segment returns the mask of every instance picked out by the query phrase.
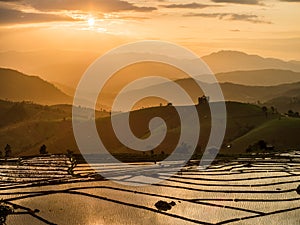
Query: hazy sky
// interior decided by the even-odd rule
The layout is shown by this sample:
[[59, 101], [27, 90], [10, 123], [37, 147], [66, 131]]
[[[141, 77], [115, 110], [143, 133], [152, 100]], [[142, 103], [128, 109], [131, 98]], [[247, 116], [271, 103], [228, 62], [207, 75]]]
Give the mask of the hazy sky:
[[171, 41], [186, 46], [201, 56], [222, 49], [238, 50], [268, 57], [276, 57], [288, 60], [293, 59], [300, 60], [300, 28], [299, 24], [300, 18], [300, 0], [191, 0], [68, 0], [0, 0], [0, 51], [14, 50], [19, 51], [29, 51], [54, 49], [63, 50], [97, 51], [102, 52], [121, 44], [137, 40], [152, 39]]

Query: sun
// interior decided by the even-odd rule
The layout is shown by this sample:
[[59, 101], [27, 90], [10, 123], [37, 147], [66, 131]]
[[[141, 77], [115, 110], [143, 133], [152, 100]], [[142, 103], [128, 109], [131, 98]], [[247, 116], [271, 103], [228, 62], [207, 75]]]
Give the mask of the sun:
[[95, 25], [95, 19], [93, 18], [89, 18], [88, 21], [87, 21], [89, 26], [92, 27]]

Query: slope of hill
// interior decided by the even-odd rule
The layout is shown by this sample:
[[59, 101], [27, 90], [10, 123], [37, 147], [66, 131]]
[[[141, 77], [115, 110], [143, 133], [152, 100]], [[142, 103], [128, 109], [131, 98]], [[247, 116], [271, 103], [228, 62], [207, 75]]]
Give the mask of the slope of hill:
[[276, 97], [264, 103], [265, 105], [270, 106], [274, 106], [276, 107], [278, 111], [287, 113], [289, 110], [296, 111], [300, 112], [300, 89], [294, 89], [290, 91], [288, 91], [281, 96], [280, 97]]
[[12, 51], [0, 52], [0, 67], [6, 67], [15, 69], [23, 72], [27, 74], [40, 74], [42, 79], [49, 81], [54, 81], [58, 82], [75, 87], [79, 79], [87, 68], [95, 59], [102, 54], [91, 52], [74, 51], [60, 50], [40, 50], [38, 51]]
[[220, 83], [227, 82], [238, 84], [240, 84], [250, 86], [271, 86], [280, 85], [285, 83], [289, 83], [300, 82], [300, 73], [286, 70], [274, 69], [266, 69], [262, 70], [240, 71], [229, 72], [225, 73], [219, 73], [215, 75]]
[[7, 99], [13, 101], [31, 101], [42, 104], [52, 104], [67, 103], [71, 103], [72, 99], [71, 97], [65, 94], [54, 86], [52, 83], [47, 82], [36, 76], [29, 76], [14, 70], [8, 69], [0, 68], [0, 99]]
[[264, 123], [258, 127], [252, 130], [248, 133], [238, 138], [232, 142], [232, 147], [229, 151], [236, 152], [241, 152], [246, 149], [250, 145], [254, 144], [261, 140], [263, 140], [267, 143], [274, 146], [278, 150], [282, 150], [299, 149], [300, 145], [299, 133], [300, 133], [300, 118], [282, 118], [280, 119], [275, 119]]
[[285, 61], [277, 59], [271, 58], [264, 58], [260, 56], [256, 55], [250, 55], [242, 52], [236, 51], [218, 51], [220, 52], [213, 53], [209, 55], [202, 57], [204, 61], [208, 64], [214, 73], [227, 72], [241, 70], [250, 70], [273, 69], [279, 69], [290, 70], [300, 72], [300, 66], [299, 62], [295, 61]]
[[[300, 82], [298, 83], [285, 84], [274, 86], [249, 86], [230, 83], [221, 83], [220, 86], [223, 92], [224, 97], [226, 101], [234, 101], [250, 103], [257, 103], [258, 101], [262, 103], [269, 101], [274, 98], [286, 96], [289, 97], [293, 97], [293, 90], [300, 89]], [[167, 93], [170, 89], [170, 84], [171, 83], [167, 82], [162, 84], [152, 86], [142, 89], [138, 89], [130, 92], [124, 93], [125, 97], [124, 96], [125, 102], [127, 98], [130, 103], [130, 99], [134, 96], [140, 95], [142, 93], [154, 93], [152, 92]], [[176, 80], [176, 83], [180, 85], [191, 97], [194, 102], [196, 103], [199, 96], [203, 96], [203, 92], [197, 85], [193, 80], [188, 78], [186, 79]], [[136, 108], [155, 106], [159, 105], [161, 103], [166, 104], [166, 102], [156, 98], [148, 98], [136, 104]], [[207, 84], [201, 83], [209, 89], [215, 84]], [[184, 101], [182, 101], [182, 105], [184, 105]], [[107, 105], [111, 105], [108, 102]], [[276, 103], [274, 106], [277, 107]], [[176, 99], [179, 101], [181, 99]], [[109, 101], [112, 102], [112, 100]]]
[[[9, 125], [14, 125], [20, 122], [25, 123], [32, 121], [52, 121], [71, 120], [72, 112], [72, 105], [63, 104], [48, 106], [41, 105], [29, 102], [14, 102], [10, 101], [0, 100], [0, 128], [7, 126], [5, 125], [11, 126]], [[100, 118], [108, 116], [110, 112], [102, 111], [95, 111], [96, 118]], [[90, 109], [85, 109], [88, 110]]]
[[[69, 149], [79, 153], [73, 134], [70, 110], [70, 106], [62, 105], [48, 107], [23, 103], [24, 112], [26, 117], [22, 119], [18, 118], [13, 121], [9, 120], [0, 127], [0, 145], [3, 149], [6, 144], [11, 144], [14, 155], [29, 155], [38, 153], [40, 147], [43, 143], [47, 146], [47, 150], [52, 153], [62, 153]], [[180, 133], [180, 124], [178, 116], [174, 108], [170, 107], [157, 107], [134, 111], [130, 115], [130, 122], [133, 133], [138, 137], [144, 137], [149, 135], [149, 131], [148, 124], [150, 119], [158, 116], [164, 118], [168, 127], [168, 132], [165, 140], [154, 150], [155, 154], [159, 154], [163, 151], [165, 153], [169, 153], [174, 149], [177, 144]], [[267, 118], [261, 108], [255, 105], [231, 102], [227, 102], [227, 106], [228, 118], [226, 134], [224, 144], [234, 141], [235, 139], [244, 135], [268, 121], [278, 117], [278, 115], [269, 113]], [[103, 112], [99, 112], [96, 122], [99, 134], [107, 148], [114, 153], [132, 153], [133, 151], [127, 149], [118, 141], [113, 132], [110, 122], [109, 113]], [[205, 104], [197, 107], [200, 117], [201, 132], [199, 141], [197, 151], [201, 151], [205, 148], [210, 132], [210, 111], [208, 105]], [[7, 112], [13, 105], [7, 106], [11, 103], [2, 102]], [[6, 121], [6, 114], [1, 115], [2, 120]], [[138, 154], [143, 154], [139, 151]]]
[[[216, 75], [220, 82], [228, 80], [239, 83], [248, 82], [253, 85], [248, 85], [225, 82], [220, 84], [226, 101], [234, 101], [255, 103], [260, 102], [269, 106], [274, 106], [281, 112], [285, 112], [290, 109], [295, 110], [299, 108], [296, 104], [295, 97], [297, 98], [300, 88], [300, 82], [293, 83], [289, 83], [293, 81], [300, 81], [300, 73], [296, 73], [291, 71], [278, 70], [268, 69], [269, 70], [245, 71], [240, 71], [218, 74]], [[127, 98], [129, 102], [132, 97], [133, 97], [142, 93], [149, 93], [161, 91], [168, 92], [171, 83], [167, 83], [155, 84], [148, 84], [148, 87], [140, 88], [126, 93], [125, 102]], [[179, 79], [175, 82], [183, 87], [191, 96], [194, 102], [196, 103], [199, 96], [203, 95], [203, 93], [192, 79]], [[135, 105], [134, 109], [157, 106], [161, 103], [166, 104], [167, 102], [159, 98], [149, 97], [139, 102]], [[109, 107], [113, 102], [115, 94], [111, 88], [106, 88], [106, 90], [111, 92], [101, 95], [101, 100], [97, 103], [103, 108], [109, 109]], [[65, 90], [72, 95], [75, 90], [70, 87], [56, 83], [62, 90]], [[261, 83], [266, 84], [266, 86], [252, 86], [258, 82]], [[285, 81], [287, 83], [278, 85], [270, 85], [280, 83], [280, 81]], [[202, 83], [210, 88], [211, 84], [206, 84]], [[198, 80], [202, 80], [200, 76]], [[185, 105], [183, 101], [181, 105]]]

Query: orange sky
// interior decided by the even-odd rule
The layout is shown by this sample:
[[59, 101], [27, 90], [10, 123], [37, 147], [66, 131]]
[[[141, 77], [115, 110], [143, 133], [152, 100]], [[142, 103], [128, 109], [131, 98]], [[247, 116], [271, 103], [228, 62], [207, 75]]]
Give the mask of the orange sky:
[[170, 41], [186, 46], [201, 56], [218, 50], [225, 49], [237, 50], [269, 57], [275, 57], [287, 60], [295, 59], [300, 60], [299, 50], [300, 46], [300, 0], [205, 0], [201, 1], [173, 0], [88, 0], [84, 1], [80, 0], [0, 0], [0, 51], [8, 51], [63, 50], [90, 51], [102, 53], [118, 45], [136, 40], [155, 39]]

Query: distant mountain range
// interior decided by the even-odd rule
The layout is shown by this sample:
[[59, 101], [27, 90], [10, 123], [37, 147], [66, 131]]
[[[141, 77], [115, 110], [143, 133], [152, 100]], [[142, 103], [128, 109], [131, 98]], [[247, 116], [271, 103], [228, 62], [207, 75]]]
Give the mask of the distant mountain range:
[[[0, 67], [6, 67], [16, 69], [27, 74], [35, 74], [48, 81], [54, 81], [74, 88], [87, 68], [94, 60], [102, 55], [102, 53], [92, 52], [66, 51], [58, 51], [44, 51], [22, 52], [9, 51], [9, 52], [0, 52]], [[300, 72], [300, 61], [285, 61], [278, 59], [266, 58], [256, 55], [250, 55], [242, 52], [234, 51], [220, 51], [206, 56], [202, 57], [214, 73], [220, 73], [236, 71], [258, 70], [271, 69], [290, 70], [296, 72]], [[257, 81], [253, 79], [251, 84], [268, 85], [274, 85], [275, 83], [259, 83], [261, 79]], [[192, 60], [186, 59], [177, 59], [191, 66]], [[282, 79], [276, 78], [276, 84], [285, 83], [287, 79]], [[141, 57], [135, 53], [129, 54], [134, 60]], [[128, 57], [128, 54], [123, 56], [121, 55], [116, 56], [116, 60], [120, 60], [124, 57]], [[244, 80], [239, 79], [241, 84], [245, 84]], [[222, 81], [226, 81], [221, 75]], [[235, 82], [231, 80], [226, 80], [231, 82]]]
[[271, 69], [264, 69], [262, 70], [240, 71], [236, 71], [216, 74], [216, 77], [220, 83], [228, 82], [232, 83], [245, 85], [250, 86], [271, 86], [278, 85], [286, 83], [289, 83], [300, 82], [300, 72], [294, 72], [289, 70]]
[[[281, 112], [285, 112], [290, 109], [297, 110], [297, 112], [300, 108], [298, 102], [300, 102], [300, 97], [299, 93], [300, 87], [300, 82], [296, 83], [284, 84], [273, 86], [249, 86], [237, 84], [229, 83], [221, 83], [220, 86], [222, 90], [224, 97], [225, 101], [236, 101], [240, 102], [260, 104], [264, 104], [278, 108]], [[125, 102], [127, 98], [129, 103], [134, 96], [141, 95], [142, 93], [161, 92], [166, 94], [170, 89], [170, 83], [165, 83], [156, 85], [146, 88], [135, 90], [130, 92], [124, 93]], [[194, 102], [197, 103], [198, 97], [204, 94], [202, 90], [198, 88], [193, 79], [185, 79], [177, 80], [176, 83], [180, 85], [191, 97]], [[148, 98], [136, 104], [136, 108], [155, 106], [159, 105], [161, 103], [165, 104], [168, 102], [155, 98]], [[208, 84], [202, 83], [206, 88], [211, 89], [215, 84]], [[291, 100], [285, 102], [290, 104], [284, 104], [279, 100], [282, 98], [289, 99]], [[184, 105], [184, 100], [176, 99]], [[106, 104], [109, 105], [111, 104], [112, 100]]]
[[287, 70], [291, 70], [296, 72], [300, 72], [300, 61], [284, 61], [279, 59], [271, 58], [266, 58], [256, 55], [250, 55], [243, 52], [235, 51], [220, 51], [203, 57], [203, 59], [210, 67], [214, 73], [237, 71], [242, 70], [242, 71], [249, 70], [275, 69]]
[[[50, 105], [57, 104], [71, 104], [75, 89], [58, 84], [54, 85], [35, 76], [29, 76], [14, 70], [0, 68], [0, 99], [5, 99], [13, 101], [30, 101], [41, 104], [46, 104]], [[300, 111], [300, 82], [283, 84], [272, 86], [253, 86], [230, 83], [226, 82], [220, 84], [226, 101], [233, 101], [255, 103], [259, 102], [268, 106], [275, 106], [280, 112], [285, 112], [291, 109], [296, 111]], [[260, 71], [236, 72], [223, 73], [219, 76], [228, 76], [237, 81], [241, 77], [245, 77], [251, 81], [250, 76], [258, 76], [256, 78], [271, 82], [273, 76], [276, 83], [276, 77], [282, 77], [278, 79], [285, 79], [291, 81], [293, 77], [296, 82], [299, 74], [294, 72], [281, 70], [258, 70]], [[150, 86], [125, 93], [126, 97], [124, 103], [129, 102], [132, 97], [143, 93], [157, 92], [160, 90], [167, 93], [170, 89], [170, 82]], [[175, 82], [185, 89], [196, 104], [198, 97], [204, 94], [191, 78], [175, 80]], [[139, 102], [134, 109], [145, 107], [157, 106], [161, 103], [166, 104], [167, 102], [157, 98], [150, 97]], [[107, 110], [112, 103], [116, 93], [111, 88], [111, 92], [106, 94], [98, 103], [98, 109], [103, 108]], [[213, 84], [202, 84], [212, 88]], [[181, 105], [186, 105], [183, 101]], [[65, 94], [66, 91], [69, 95]]]
[[45, 104], [49, 104], [70, 103], [72, 102], [72, 98], [61, 91], [52, 84], [36, 76], [29, 76], [17, 71], [9, 69], [0, 68], [0, 99], [7, 99], [13, 101], [32, 101], [36, 103]]

